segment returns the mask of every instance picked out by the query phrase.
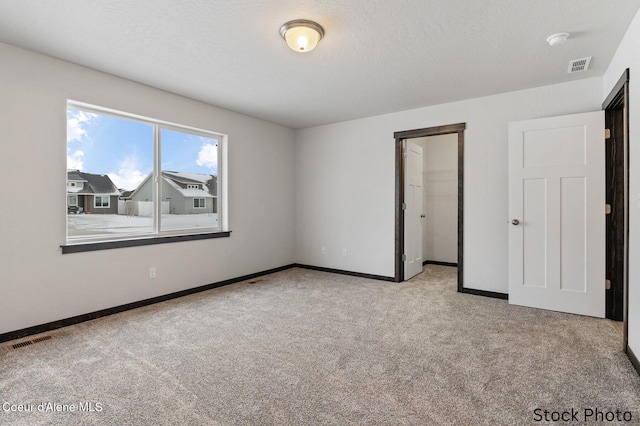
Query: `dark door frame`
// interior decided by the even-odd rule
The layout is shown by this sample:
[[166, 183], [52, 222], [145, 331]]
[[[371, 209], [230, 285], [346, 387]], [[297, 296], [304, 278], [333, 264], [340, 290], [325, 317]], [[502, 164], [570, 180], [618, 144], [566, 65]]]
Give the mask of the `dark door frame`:
[[404, 217], [402, 207], [404, 200], [404, 177], [403, 140], [408, 139], [449, 134], [457, 134], [458, 140], [458, 261], [457, 265], [458, 273], [458, 291], [464, 291], [463, 282], [463, 186], [464, 164], [464, 131], [466, 127], [466, 123], [453, 124], [398, 132], [394, 132], [395, 144], [395, 278], [395, 282], [400, 282], [404, 280], [403, 256], [404, 248]]
[[[614, 148], [607, 147], [607, 153], [622, 149], [622, 153], [612, 160], [608, 155], [607, 162], [607, 183], [609, 187], [611, 174], [617, 172], [621, 175], [615, 181], [614, 191], [623, 198], [622, 203], [616, 203], [609, 198], [606, 202], [612, 204], [612, 215], [618, 218], [616, 227], [623, 226], [619, 231], [623, 241], [621, 245], [619, 241], [610, 242], [611, 235], [607, 235], [607, 249], [611, 249], [610, 244], [615, 244], [614, 252], [622, 251], [622, 260], [611, 259], [608, 251], [607, 256], [607, 272], [617, 275], [618, 279], [612, 279], [611, 289], [607, 291], [606, 314], [607, 318], [620, 320], [618, 312], [614, 319], [614, 304], [620, 304], [619, 295], [622, 291], [622, 314], [624, 343], [623, 350], [628, 353], [628, 271], [629, 259], [628, 255], [629, 239], [629, 181], [628, 177], [629, 157], [629, 69], [626, 69], [610, 93], [602, 104], [602, 108], [605, 112], [605, 126], [612, 131], [612, 142], [606, 142], [617, 144]], [[610, 267], [611, 261], [617, 264]], [[608, 233], [612, 229], [608, 226]]]

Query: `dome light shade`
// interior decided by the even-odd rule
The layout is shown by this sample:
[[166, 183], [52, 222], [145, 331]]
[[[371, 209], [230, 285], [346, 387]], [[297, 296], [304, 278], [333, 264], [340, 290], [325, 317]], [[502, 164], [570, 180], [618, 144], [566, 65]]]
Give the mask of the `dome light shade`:
[[561, 33], [557, 33], [552, 35], [548, 37], [546, 41], [548, 42], [551, 47], [556, 46], [562, 44], [566, 41], [570, 34], [568, 33], [565, 32]]
[[297, 52], [305, 53], [313, 50], [324, 35], [324, 29], [318, 24], [312, 21], [300, 19], [287, 22], [280, 29], [280, 34], [285, 40], [288, 46], [293, 50]]

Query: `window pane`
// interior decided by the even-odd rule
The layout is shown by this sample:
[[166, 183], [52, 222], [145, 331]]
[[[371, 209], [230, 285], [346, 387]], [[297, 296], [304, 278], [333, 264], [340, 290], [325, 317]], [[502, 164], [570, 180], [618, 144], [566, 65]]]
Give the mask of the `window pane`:
[[[77, 214], [71, 214], [67, 216], [68, 239], [101, 236], [118, 236], [153, 232], [153, 209], [148, 206], [152, 201], [152, 191], [142, 185], [153, 170], [153, 125], [69, 107], [67, 111], [67, 181], [77, 183], [73, 185], [67, 185], [67, 194], [77, 197]], [[133, 199], [132, 193], [137, 193], [136, 200]]]
[[217, 200], [218, 192], [218, 162], [219, 140], [212, 136], [206, 136], [166, 129], [161, 129], [161, 160], [162, 174], [161, 185], [162, 207], [161, 230], [168, 230], [203, 228], [218, 228]]
[[95, 205], [96, 207], [105, 208], [109, 207], [110, 196], [95, 196]]

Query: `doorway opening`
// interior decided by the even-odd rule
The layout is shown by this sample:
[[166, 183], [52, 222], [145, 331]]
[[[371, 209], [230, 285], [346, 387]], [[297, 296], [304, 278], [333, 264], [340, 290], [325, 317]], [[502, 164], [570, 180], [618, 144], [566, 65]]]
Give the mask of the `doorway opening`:
[[404, 281], [405, 229], [405, 222], [403, 206], [405, 205], [405, 170], [406, 164], [403, 152], [404, 140], [452, 134], [457, 135], [457, 261], [458, 291], [465, 292], [463, 285], [463, 187], [464, 165], [464, 131], [466, 127], [466, 123], [458, 123], [449, 125], [402, 131], [394, 133], [395, 143], [395, 278], [396, 282]]
[[606, 300], [606, 318], [623, 322], [623, 329], [624, 349], [627, 353], [628, 337], [628, 238], [629, 184], [628, 180], [629, 120], [628, 114], [629, 96], [629, 69], [627, 68], [603, 103], [602, 107], [605, 112], [605, 122], [607, 139], [605, 143], [606, 165], [606, 201], [607, 205], [606, 226], [606, 277], [607, 281]]
[[457, 174], [458, 157], [457, 152], [457, 134], [442, 135], [411, 139], [412, 142], [416, 143], [423, 148], [423, 165], [422, 186], [423, 190], [422, 221], [422, 265], [430, 264], [457, 267], [457, 217], [458, 213], [457, 208], [458, 189]]

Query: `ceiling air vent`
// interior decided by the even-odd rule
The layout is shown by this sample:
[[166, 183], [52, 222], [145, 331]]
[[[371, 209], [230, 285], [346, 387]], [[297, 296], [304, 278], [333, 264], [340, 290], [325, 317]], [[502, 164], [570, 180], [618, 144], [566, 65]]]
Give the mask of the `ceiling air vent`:
[[587, 58], [583, 58], [570, 61], [568, 69], [568, 73], [573, 73], [577, 72], [586, 71], [588, 68], [590, 63], [591, 57], [585, 57]]

